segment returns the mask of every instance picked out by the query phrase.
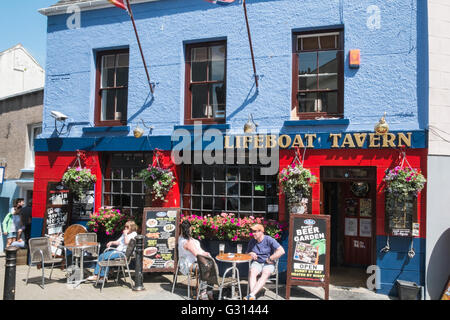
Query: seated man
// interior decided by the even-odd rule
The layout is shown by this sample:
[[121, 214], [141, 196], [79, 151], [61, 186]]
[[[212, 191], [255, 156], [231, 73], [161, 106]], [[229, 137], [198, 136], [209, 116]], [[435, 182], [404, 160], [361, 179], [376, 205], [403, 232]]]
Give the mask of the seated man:
[[[283, 248], [276, 240], [269, 236], [264, 234], [264, 227], [260, 224], [254, 224], [251, 228], [254, 239], [250, 240], [248, 245], [247, 252], [251, 255], [253, 260], [250, 266], [249, 275], [249, 282], [250, 294], [243, 298], [246, 300], [256, 300], [256, 294], [262, 289], [270, 275], [275, 271], [275, 261], [281, 257], [286, 252]], [[259, 273], [262, 276], [257, 280]]]

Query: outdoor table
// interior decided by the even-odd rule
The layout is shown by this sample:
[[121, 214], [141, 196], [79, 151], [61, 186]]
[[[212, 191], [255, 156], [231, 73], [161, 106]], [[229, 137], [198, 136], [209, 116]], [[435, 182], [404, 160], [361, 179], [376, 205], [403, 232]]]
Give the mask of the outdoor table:
[[[237, 253], [224, 253], [216, 256], [216, 260], [220, 261], [221, 262], [232, 263], [232, 267], [227, 269], [224, 273], [224, 278], [226, 274], [231, 268], [232, 272], [232, 276], [233, 280], [236, 280], [236, 276], [237, 266], [235, 266], [239, 263], [243, 263], [248, 262], [252, 260], [252, 258], [250, 254]], [[232, 286], [232, 297], [230, 298], [234, 299], [235, 291], [234, 283]], [[239, 292], [241, 292], [241, 289], [239, 285]], [[237, 279], [239, 282], [240, 284], [240, 279]]]
[[73, 243], [64, 245], [65, 248], [72, 251], [72, 252], [76, 249], [80, 250], [80, 266], [78, 266], [72, 262], [72, 264], [71, 269], [72, 267], [75, 271], [75, 275], [78, 271], [80, 274], [79, 279], [77, 279], [73, 282], [72, 283], [68, 277], [67, 281], [68, 283], [75, 284], [75, 288], [76, 287], [87, 279], [84, 278], [84, 254], [87, 249], [98, 246], [98, 242], [82, 242], [78, 244]]

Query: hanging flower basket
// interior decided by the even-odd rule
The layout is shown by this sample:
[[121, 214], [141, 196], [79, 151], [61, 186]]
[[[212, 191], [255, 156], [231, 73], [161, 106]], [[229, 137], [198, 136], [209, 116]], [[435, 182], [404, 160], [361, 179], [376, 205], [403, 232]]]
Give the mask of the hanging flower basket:
[[64, 174], [62, 178], [63, 184], [71, 190], [78, 199], [82, 197], [86, 190], [89, 190], [97, 180], [96, 175], [92, 174], [90, 169], [84, 168], [79, 166], [75, 167], [68, 167], [68, 170]]
[[402, 168], [401, 166], [396, 166], [395, 168], [386, 171], [386, 174], [383, 180], [386, 184], [386, 192], [390, 193], [396, 197], [400, 200], [406, 200], [412, 196], [415, 198], [417, 197], [419, 192], [423, 189], [426, 182], [425, 178], [420, 172], [413, 169], [409, 167]]
[[113, 235], [119, 233], [123, 232], [124, 226], [128, 219], [128, 216], [122, 213], [119, 209], [105, 208], [100, 208], [98, 212], [91, 214], [90, 219], [87, 224], [89, 230], [99, 234]]
[[317, 179], [315, 175], [309, 170], [304, 168], [300, 163], [293, 163], [279, 173], [279, 182], [283, 192], [284, 192], [287, 197], [289, 203], [299, 203], [303, 197], [308, 197], [311, 193], [311, 188], [312, 184], [316, 183]]
[[147, 187], [153, 195], [154, 200], [158, 199], [166, 201], [165, 197], [170, 190], [175, 184], [175, 178], [171, 170], [162, 168], [157, 166], [149, 165], [148, 168], [141, 170], [138, 174], [138, 178], [142, 179]]

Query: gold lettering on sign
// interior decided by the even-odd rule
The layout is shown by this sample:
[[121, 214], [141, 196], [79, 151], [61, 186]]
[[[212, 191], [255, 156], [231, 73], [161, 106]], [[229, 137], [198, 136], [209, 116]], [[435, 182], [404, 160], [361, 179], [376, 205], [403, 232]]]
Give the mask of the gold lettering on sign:
[[[291, 143], [291, 139], [290, 136], [286, 135], [283, 135], [279, 137], [278, 142], [279, 146], [283, 148], [287, 148]], [[284, 141], [285, 139], [285, 143]]]
[[386, 133], [382, 135], [383, 141], [383, 147], [396, 147], [395, 142], [395, 138], [396, 138], [395, 134], [390, 133]]
[[258, 135], [256, 136], [255, 137], [254, 142], [254, 146], [256, 149], [263, 148], [264, 139], [263, 136]]
[[239, 136], [237, 136], [235, 137], [236, 143], [236, 148], [239, 148], [237, 149], [241, 148], [241, 138], [243, 137]]
[[235, 148], [234, 147], [234, 145], [230, 145], [230, 136], [225, 135], [224, 139], [225, 145], [225, 149]]
[[292, 147], [296, 147], [296, 146], [300, 147], [304, 147], [304, 144], [302, 139], [300, 135], [296, 135], [292, 144]]
[[243, 137], [244, 141], [244, 145], [243, 147], [247, 149], [250, 142], [251, 143], [253, 139], [253, 136], [247, 135]]
[[352, 135], [348, 133], [348, 134], [345, 135], [344, 140], [341, 146], [341, 147], [345, 147], [347, 145], [351, 148], [355, 148], [355, 145], [352, 138]]
[[377, 134], [373, 133], [369, 133], [369, 147], [371, 148], [380, 147], [380, 139], [381, 137]]
[[267, 135], [266, 138], [266, 148], [274, 148], [276, 145], [276, 136], [274, 135]]
[[404, 142], [407, 147], [411, 147], [411, 138], [412, 134], [413, 133], [409, 132], [407, 133], [408, 137], [406, 137], [404, 133], [398, 133], [398, 141], [399, 139], [398, 146], [400, 147], [404, 146], [403, 144]]
[[335, 148], [339, 148], [338, 139], [340, 139], [342, 135], [340, 134], [334, 134], [330, 133], [330, 137], [332, 138], [332, 146], [330, 147]]
[[361, 148], [364, 146], [364, 143], [367, 137], [367, 134], [365, 133], [356, 133], [353, 135], [355, 140], [358, 147]]
[[308, 142], [307, 147], [310, 148], [314, 148], [314, 139], [318, 136], [315, 134], [305, 134], [305, 139], [306, 137]]

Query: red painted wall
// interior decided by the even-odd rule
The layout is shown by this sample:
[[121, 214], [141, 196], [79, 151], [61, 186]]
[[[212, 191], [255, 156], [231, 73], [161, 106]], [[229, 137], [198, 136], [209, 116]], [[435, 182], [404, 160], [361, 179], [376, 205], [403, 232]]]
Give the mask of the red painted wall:
[[[384, 185], [382, 181], [385, 175], [385, 170], [401, 164], [402, 158], [399, 150], [393, 149], [370, 149], [310, 150], [308, 149], [305, 154], [304, 167], [310, 169], [312, 173], [318, 177], [317, 182], [313, 187], [312, 194], [312, 214], [320, 214], [320, 166], [372, 166], [377, 168], [376, 224], [377, 226], [376, 235], [386, 235], [385, 230]], [[412, 167], [421, 170], [425, 177], [427, 177], [427, 149], [408, 149], [406, 152], [406, 158]], [[418, 215], [417, 217], [420, 224], [420, 237], [424, 237], [426, 230], [426, 187], [418, 197], [417, 205]], [[282, 149], [280, 152], [280, 171], [284, 168], [291, 164], [295, 156], [295, 150], [289, 149]], [[280, 194], [279, 203], [279, 217], [280, 221], [285, 221], [286, 219], [284, 194]]]
[[[77, 152], [60, 152], [56, 153], [50, 152], [36, 152], [35, 157], [34, 189], [33, 196], [33, 205], [32, 210], [34, 218], [43, 218], [46, 210], [46, 204], [47, 182], [57, 182], [61, 181], [63, 175], [69, 166], [75, 166]], [[99, 157], [97, 152], [86, 152], [86, 162], [81, 164], [84, 166], [91, 169], [91, 172], [97, 176], [97, 180], [95, 188], [96, 210], [100, 207], [101, 203], [102, 185], [101, 173]]]

